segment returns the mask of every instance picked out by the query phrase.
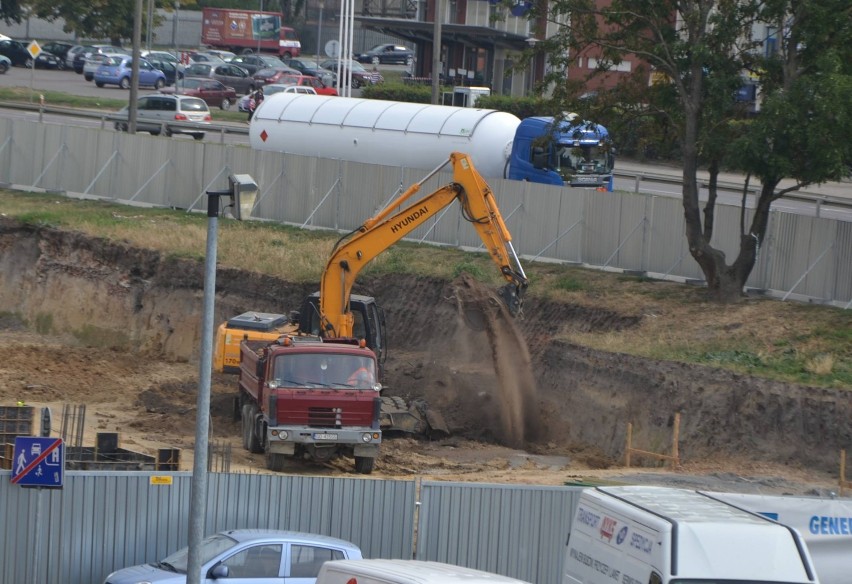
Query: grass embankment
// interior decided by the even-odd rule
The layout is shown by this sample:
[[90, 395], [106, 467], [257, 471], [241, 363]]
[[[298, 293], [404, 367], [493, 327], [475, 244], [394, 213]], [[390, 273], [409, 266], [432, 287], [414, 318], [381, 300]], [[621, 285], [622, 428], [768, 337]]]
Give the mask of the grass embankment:
[[[719, 367], [738, 372], [809, 385], [852, 389], [852, 310], [764, 299], [748, 299], [738, 304], [723, 306], [707, 301], [705, 290], [697, 287], [566, 266], [543, 264], [525, 264], [530, 283], [529, 294], [556, 301], [642, 316], [641, 325], [631, 330], [599, 333], [577, 329], [561, 331], [560, 338], [597, 349]], [[147, 209], [40, 194], [29, 194], [0, 190], [3, 214], [28, 223], [48, 225], [127, 242], [135, 246], [156, 249], [170, 255], [202, 260], [205, 252], [207, 223], [204, 215], [164, 209]], [[339, 234], [257, 222], [222, 221], [219, 225], [218, 264], [272, 275], [294, 282], [316, 282]], [[465, 271], [486, 282], [497, 285], [503, 282], [486, 254], [468, 253], [453, 249], [401, 243], [385, 251], [364, 272], [375, 275], [406, 273], [451, 278]]]

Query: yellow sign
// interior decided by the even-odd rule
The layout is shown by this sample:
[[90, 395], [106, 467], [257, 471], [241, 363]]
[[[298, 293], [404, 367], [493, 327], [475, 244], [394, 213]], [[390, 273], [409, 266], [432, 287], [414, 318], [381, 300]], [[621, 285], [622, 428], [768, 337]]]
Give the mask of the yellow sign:
[[42, 51], [42, 50], [38, 42], [34, 40], [34, 41], [30, 42], [28, 46], [27, 45], [27, 50], [34, 60], [35, 60]]
[[150, 485], [173, 485], [173, 477], [169, 476], [150, 476]]

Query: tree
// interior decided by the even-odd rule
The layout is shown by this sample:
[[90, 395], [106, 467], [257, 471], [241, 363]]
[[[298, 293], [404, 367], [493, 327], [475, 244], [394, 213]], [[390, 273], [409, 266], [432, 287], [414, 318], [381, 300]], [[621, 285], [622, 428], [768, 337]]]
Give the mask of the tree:
[[[547, 18], [562, 24], [557, 34], [535, 48], [549, 53], [555, 71], [547, 80], [556, 83], [555, 98], [569, 101], [576, 83], [559, 79], [560, 71], [579, 58], [593, 56], [598, 63], [583, 84], [608, 78], [615, 86], [607, 92], [601, 84], [599, 105], [659, 120], [678, 138], [683, 166], [683, 207], [689, 251], [704, 273], [711, 295], [723, 302], [737, 301], [755, 264], [759, 247], [765, 238], [771, 203], [789, 192], [814, 184], [842, 178], [852, 160], [852, 100], [850, 96], [852, 45], [850, 6], [845, 0], [556, 0], [549, 5]], [[724, 168], [739, 169], [762, 183], [751, 220], [747, 221], [744, 190], [741, 210], [739, 252], [729, 265], [724, 252], [710, 244], [715, 227], [718, 173]], [[733, 97], [747, 79], [755, 80], [761, 110], [755, 115]], [[710, 174], [708, 202], [700, 208], [697, 171], [705, 166]], [[615, 79], [611, 71], [631, 55], [641, 60], [631, 74]], [[779, 191], [781, 179], [794, 179], [795, 185]], [[648, 75], [657, 82], [648, 86]], [[776, 36], [763, 36], [767, 29]]]
[[0, 18], [8, 24], [21, 22], [23, 15], [21, 4], [18, 0], [3, 0], [0, 4]]
[[[66, 32], [75, 32], [80, 38], [110, 39], [113, 44], [120, 45], [123, 39], [132, 39], [135, 4], [135, 0], [29, 0], [28, 5], [35, 16], [51, 21], [61, 18], [66, 22], [63, 28]], [[142, 25], [142, 37], [146, 35], [146, 19], [143, 14]], [[161, 19], [155, 13], [155, 27]]]

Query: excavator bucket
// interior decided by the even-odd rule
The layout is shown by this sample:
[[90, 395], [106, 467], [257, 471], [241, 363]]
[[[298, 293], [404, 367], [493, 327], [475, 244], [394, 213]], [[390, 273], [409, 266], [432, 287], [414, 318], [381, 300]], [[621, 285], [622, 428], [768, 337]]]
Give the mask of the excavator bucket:
[[513, 317], [517, 317], [520, 313], [522, 308], [522, 300], [521, 296], [518, 292], [518, 287], [512, 284], [507, 284], [498, 289], [498, 295], [506, 306], [509, 312]]
[[380, 415], [380, 425], [382, 432], [408, 434], [426, 438], [440, 438], [449, 436], [450, 432], [441, 414], [429, 408], [424, 402], [416, 401], [409, 405], [400, 397], [383, 397]]

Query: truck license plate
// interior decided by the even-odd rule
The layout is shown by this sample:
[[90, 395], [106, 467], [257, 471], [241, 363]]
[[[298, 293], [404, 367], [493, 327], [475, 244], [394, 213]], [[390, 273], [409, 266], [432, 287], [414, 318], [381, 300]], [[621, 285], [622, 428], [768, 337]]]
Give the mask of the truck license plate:
[[335, 433], [314, 433], [312, 437], [316, 440], [336, 440], [339, 436]]

